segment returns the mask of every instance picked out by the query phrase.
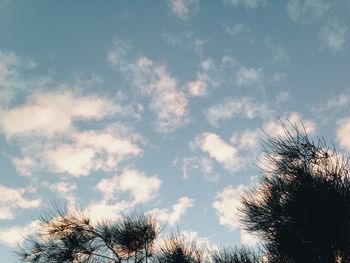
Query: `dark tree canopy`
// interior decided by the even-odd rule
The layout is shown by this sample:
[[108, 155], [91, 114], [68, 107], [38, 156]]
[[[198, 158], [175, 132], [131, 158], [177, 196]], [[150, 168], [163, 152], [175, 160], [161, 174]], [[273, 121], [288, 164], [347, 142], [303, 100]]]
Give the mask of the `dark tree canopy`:
[[269, 137], [264, 145], [265, 156], [268, 161], [260, 186], [249, 193], [243, 198], [244, 210], [244, 216], [243, 220], [248, 231], [258, 232], [265, 242], [267, 262], [318, 262], [322, 263], [341, 262], [350, 262], [350, 180], [348, 172], [348, 159], [340, 156], [335, 150], [328, 147], [323, 140], [318, 139], [314, 143], [305, 133], [301, 132], [294, 126], [292, 130], [288, 130], [285, 125], [285, 134], [275, 137]]

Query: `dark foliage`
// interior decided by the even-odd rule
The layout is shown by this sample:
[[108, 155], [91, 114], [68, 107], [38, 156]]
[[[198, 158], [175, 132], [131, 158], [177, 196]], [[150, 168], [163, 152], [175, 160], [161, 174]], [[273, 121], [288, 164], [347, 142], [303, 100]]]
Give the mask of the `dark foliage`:
[[260, 261], [260, 257], [255, 252], [248, 249], [248, 248], [243, 247], [241, 248], [237, 248], [231, 249], [225, 248], [221, 249], [212, 255], [212, 262], [215, 263], [259, 263]]
[[91, 224], [90, 220], [82, 214], [78, 212], [68, 212], [57, 207], [45, 216], [41, 217], [41, 226], [40, 231], [37, 235], [28, 240], [25, 247], [20, 249], [19, 255], [22, 262], [39, 263], [90, 262], [148, 262], [148, 258], [152, 255], [153, 245], [159, 233], [159, 229], [152, 217], [148, 217], [142, 214], [135, 214], [131, 216], [123, 216], [121, 220], [115, 223], [105, 222], [95, 225]]
[[263, 167], [266, 172], [258, 189], [253, 190], [243, 198], [244, 207], [243, 212], [245, 216], [243, 220], [248, 230], [260, 233], [261, 237], [265, 240], [266, 254], [269, 262], [284, 262], [288, 263], [311, 262], [329, 263], [334, 262], [350, 262], [350, 180], [348, 172], [348, 159], [342, 157], [333, 150], [327, 147], [323, 140], [311, 141], [305, 133], [299, 131], [295, 126], [292, 130], [292, 135], [284, 125], [285, 131], [284, 136], [269, 137], [264, 146], [265, 153], [270, 165]]
[[186, 241], [185, 237], [178, 235], [173, 235], [170, 239], [165, 241], [160, 247], [158, 253], [156, 257], [155, 262], [160, 263], [201, 263], [208, 262], [204, 256], [203, 250], [197, 247], [195, 243]]

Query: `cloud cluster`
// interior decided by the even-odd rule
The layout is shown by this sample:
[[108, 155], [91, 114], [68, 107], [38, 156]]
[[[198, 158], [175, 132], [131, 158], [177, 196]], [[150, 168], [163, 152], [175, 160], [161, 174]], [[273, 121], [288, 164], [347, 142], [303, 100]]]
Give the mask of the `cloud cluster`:
[[266, 2], [266, 0], [223, 0], [225, 4], [230, 5], [235, 7], [241, 5], [245, 7], [246, 8], [256, 8], [265, 4]]
[[220, 164], [226, 169], [232, 172], [239, 170], [243, 164], [242, 159], [239, 155], [239, 150], [232, 145], [227, 143], [216, 134], [207, 132], [208, 133], [203, 133], [197, 136], [192, 144], [192, 147], [200, 149], [203, 152], [208, 154], [209, 156]]
[[[178, 86], [177, 80], [167, 71], [166, 67], [153, 61], [147, 57], [141, 56], [133, 61], [126, 60], [125, 56], [127, 48], [126, 46], [116, 42], [115, 48], [109, 52], [108, 59], [111, 64], [130, 78], [132, 83], [137, 89], [139, 95], [149, 98], [149, 102], [148, 106], [150, 111], [156, 116], [155, 125], [155, 129], [159, 132], [165, 133], [172, 132], [188, 123], [188, 99], [183, 91]], [[197, 86], [197, 91], [195, 87], [193, 92], [201, 92], [201, 88]]]
[[108, 114], [113, 114], [117, 112], [122, 112], [122, 108], [115, 105], [110, 101], [94, 96], [79, 96], [71, 91], [62, 89], [58, 91], [46, 91], [36, 92], [30, 96], [24, 104], [19, 106], [0, 110], [1, 130], [9, 140], [14, 136], [28, 135], [32, 134], [50, 137], [58, 133], [63, 133], [68, 131], [73, 128], [73, 122], [81, 120], [98, 120], [104, 117]]
[[224, 188], [217, 193], [215, 200], [212, 205], [216, 212], [219, 218], [219, 223], [224, 226], [231, 230], [240, 230], [242, 244], [249, 245], [255, 245], [260, 240], [255, 236], [243, 230], [242, 225], [240, 221], [240, 217], [241, 197], [248, 188], [247, 186], [240, 184], [242, 185], [234, 186], [231, 185]]
[[171, 226], [175, 226], [180, 220], [182, 216], [186, 213], [188, 209], [192, 208], [194, 204], [194, 199], [193, 199], [186, 197], [182, 197], [178, 199], [177, 203], [174, 204], [171, 209], [154, 209], [148, 212], [149, 214], [153, 216], [158, 220], [165, 222]]
[[0, 228], [0, 242], [7, 246], [14, 247], [14, 248], [23, 243], [28, 235], [31, 235], [37, 232], [40, 228], [40, 222], [36, 220], [23, 226], [21, 225], [17, 225], [9, 227], [4, 228]]
[[265, 103], [257, 102], [251, 97], [244, 97], [239, 99], [235, 98], [225, 98], [222, 102], [213, 105], [205, 111], [206, 117], [210, 124], [215, 127], [219, 127], [219, 122], [225, 120], [230, 119], [240, 114], [249, 119], [257, 117], [261, 117], [265, 118], [271, 115], [274, 111]]
[[235, 77], [235, 84], [239, 86], [246, 86], [254, 84], [259, 83], [263, 80], [264, 76], [263, 71], [262, 73], [262, 68], [252, 68], [240, 67]]
[[198, 10], [199, 6], [199, 0], [171, 0], [170, 2], [170, 6], [173, 13], [179, 18], [183, 20], [186, 20], [191, 16]]
[[288, 0], [287, 7], [287, 11], [290, 18], [293, 22], [298, 23], [304, 23], [312, 20], [313, 19], [323, 16], [330, 8], [330, 4], [328, 1], [322, 0]]
[[9, 220], [14, 219], [16, 210], [21, 209], [27, 209], [36, 208], [41, 205], [41, 199], [31, 199], [24, 196], [28, 191], [23, 188], [13, 188], [7, 187], [3, 185], [0, 185], [0, 191], [1, 195], [0, 204], [0, 220]]
[[333, 21], [333, 22], [326, 24], [321, 30], [319, 34], [319, 38], [322, 43], [321, 49], [328, 49], [334, 52], [339, 51], [343, 48], [346, 42], [346, 34], [348, 29], [346, 25], [342, 24], [337, 21]]
[[147, 176], [142, 172], [135, 169], [125, 168], [122, 173], [111, 178], [103, 179], [98, 183], [96, 187], [102, 194], [104, 200], [113, 200], [118, 197], [121, 192], [129, 192], [131, 196], [133, 203], [137, 204], [142, 203], [146, 203], [152, 200], [156, 195], [161, 185], [161, 180], [156, 176]]

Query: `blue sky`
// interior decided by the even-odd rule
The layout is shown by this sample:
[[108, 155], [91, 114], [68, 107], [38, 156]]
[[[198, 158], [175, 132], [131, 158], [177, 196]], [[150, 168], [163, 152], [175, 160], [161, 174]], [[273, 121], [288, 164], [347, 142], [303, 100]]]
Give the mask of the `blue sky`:
[[269, 134], [279, 133], [278, 118], [298, 123], [302, 120], [308, 133], [333, 142], [340, 152], [347, 154], [350, 150], [350, 64], [349, 49], [350, 1], [302, 0], [275, 1], [269, 0], [231, 0], [211, 1], [189, 0], [149, 1], [32, 1], [0, 0], [0, 255], [4, 262], [15, 262], [12, 250], [37, 228], [37, 217], [54, 201], [58, 200], [70, 207], [80, 207], [96, 221], [107, 218], [115, 219], [123, 212], [141, 208], [155, 215], [170, 227], [178, 227], [193, 239], [202, 242], [254, 245], [257, 239], [241, 230], [237, 215], [240, 194], [248, 187], [255, 185], [260, 174], [255, 164], [261, 154], [260, 140], [264, 138], [263, 129]]

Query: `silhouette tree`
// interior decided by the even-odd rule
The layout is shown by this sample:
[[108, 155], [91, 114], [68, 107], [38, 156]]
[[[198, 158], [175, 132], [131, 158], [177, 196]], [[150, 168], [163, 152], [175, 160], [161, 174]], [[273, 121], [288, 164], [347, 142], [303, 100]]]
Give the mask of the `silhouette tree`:
[[252, 190], [243, 197], [243, 221], [246, 226], [247, 230], [259, 233], [265, 242], [266, 256], [268, 262], [283, 262], [287, 263], [312, 262], [328, 263], [335, 262], [350, 262], [350, 178], [348, 172], [348, 159], [341, 156], [334, 149], [330, 149], [323, 140], [319, 139], [315, 141], [310, 140], [306, 133], [300, 131], [294, 124], [290, 130], [284, 125], [284, 133], [275, 137], [268, 137], [263, 147], [268, 165], [262, 167], [265, 172], [259, 187]]
[[41, 222], [41, 226], [37, 235], [29, 239], [26, 246], [21, 248], [18, 254], [22, 262], [40, 263], [89, 262], [145, 262], [149, 262], [149, 258], [152, 256], [154, 243], [160, 231], [157, 222], [151, 217], [140, 213], [121, 217], [123, 218], [115, 223], [107, 222], [102, 222], [96, 225], [92, 224], [88, 217], [86, 217], [83, 213], [67, 211], [56, 206], [49, 212], [40, 218]]
[[172, 236], [161, 245], [160, 244], [159, 250], [155, 262], [158, 263], [201, 263], [208, 262], [208, 260], [205, 256], [204, 249], [198, 247], [194, 242], [190, 242], [186, 241], [185, 237], [179, 234], [172, 235]]
[[260, 261], [260, 257], [257, 253], [245, 247], [237, 248], [236, 246], [234, 249], [224, 248], [221, 249], [213, 253], [212, 258], [212, 262], [215, 263], [258, 263], [262, 261]]

